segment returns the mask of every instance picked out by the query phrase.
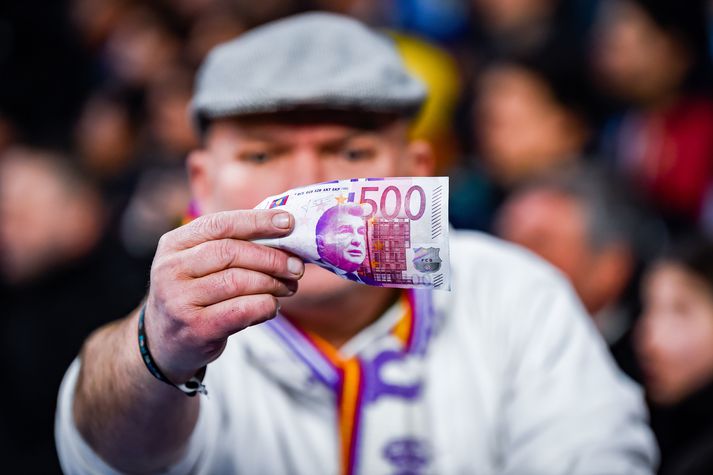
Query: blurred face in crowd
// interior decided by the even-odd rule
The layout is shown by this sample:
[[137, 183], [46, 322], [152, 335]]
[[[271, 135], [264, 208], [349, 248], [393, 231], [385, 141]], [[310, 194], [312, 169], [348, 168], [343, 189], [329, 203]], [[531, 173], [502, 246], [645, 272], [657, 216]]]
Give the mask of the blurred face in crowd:
[[101, 231], [101, 212], [98, 195], [63, 175], [61, 168], [25, 149], [10, 149], [0, 160], [0, 270], [4, 278], [13, 283], [18, 283], [30, 280], [57, 264], [79, 257], [90, 250], [98, 239]]
[[186, 113], [192, 94], [192, 86], [189, 73], [182, 69], [166, 71], [166, 76], [152, 86], [147, 92], [148, 118], [148, 127], [153, 139], [162, 150], [182, 159], [191, 150], [197, 145], [191, 123]]
[[650, 399], [660, 404], [675, 404], [705, 384], [713, 380], [713, 290], [700, 278], [676, 263], [663, 263], [654, 268], [648, 275], [643, 288], [644, 312], [637, 329], [636, 348], [644, 372], [646, 388]]
[[615, 301], [624, 289], [631, 274], [633, 265], [632, 258], [624, 246], [612, 245], [598, 249], [591, 243], [589, 229], [590, 224], [587, 209], [578, 199], [555, 190], [534, 188], [517, 194], [503, 205], [498, 216], [497, 227], [498, 233], [502, 238], [528, 248], [561, 270], [569, 279], [589, 313], [593, 315]]
[[511, 31], [520, 29], [527, 26], [528, 24], [537, 23], [550, 16], [556, 3], [556, 0], [472, 0], [473, 5], [477, 11], [485, 20], [486, 25], [496, 31]]
[[148, 10], [141, 7], [135, 7], [124, 14], [114, 30], [107, 40], [106, 53], [107, 62], [113, 73], [124, 82], [133, 86], [145, 86], [159, 78], [163, 71], [171, 68], [178, 60], [180, 52], [180, 41], [166, 27], [159, 18]]
[[[332, 180], [359, 177], [417, 176], [430, 174], [433, 167], [430, 149], [424, 142], [407, 142], [408, 123], [404, 120], [367, 117], [368, 127], [362, 124], [358, 114], [329, 114], [285, 115], [281, 120], [269, 115], [251, 118], [217, 120], [208, 128], [203, 149], [192, 153], [189, 159], [189, 171], [193, 194], [202, 213], [233, 209], [251, 209], [268, 196], [278, 194], [292, 188]], [[307, 266], [304, 278], [300, 280], [300, 290], [291, 300], [331, 297], [356, 285], [315, 266]]]
[[691, 60], [689, 54], [678, 40], [658, 27], [641, 8], [626, 0], [607, 2], [600, 12], [600, 17], [595, 29], [594, 58], [594, 65], [605, 86], [614, 94], [624, 99], [643, 103], [647, 103], [668, 95], [678, 87], [689, 68]]
[[198, 65], [215, 46], [232, 39], [243, 33], [247, 28], [240, 17], [235, 15], [227, 15], [224, 9], [218, 8], [214, 8], [197, 15], [191, 15], [192, 20], [189, 34], [184, 47], [187, 56], [192, 64]]
[[93, 48], [98, 47], [105, 41], [120, 20], [126, 9], [126, 3], [122, 0], [73, 0], [70, 10], [70, 14], [74, 24], [83, 38], [87, 45]]
[[502, 185], [509, 186], [570, 160], [580, 152], [585, 140], [585, 131], [580, 119], [556, 102], [546, 84], [535, 74], [523, 68], [506, 65], [493, 68], [485, 73], [479, 85], [479, 100], [476, 107], [474, 120], [483, 158], [492, 176]]
[[100, 177], [109, 177], [121, 173], [129, 164], [133, 158], [136, 140], [135, 135], [127, 109], [115, 101], [105, 99], [101, 97], [93, 97], [86, 104], [76, 128], [75, 135], [78, 149], [88, 168], [96, 175]]

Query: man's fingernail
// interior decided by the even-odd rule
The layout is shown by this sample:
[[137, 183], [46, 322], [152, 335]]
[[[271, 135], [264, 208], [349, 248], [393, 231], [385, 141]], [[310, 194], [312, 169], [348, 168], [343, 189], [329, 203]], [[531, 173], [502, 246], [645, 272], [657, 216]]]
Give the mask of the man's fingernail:
[[286, 229], [290, 227], [290, 219], [288, 213], [278, 213], [280, 214], [275, 214], [272, 218], [273, 225], [279, 228]]
[[289, 271], [293, 274], [298, 275], [302, 273], [304, 269], [304, 265], [302, 261], [295, 257], [289, 257], [287, 261], [287, 267]]

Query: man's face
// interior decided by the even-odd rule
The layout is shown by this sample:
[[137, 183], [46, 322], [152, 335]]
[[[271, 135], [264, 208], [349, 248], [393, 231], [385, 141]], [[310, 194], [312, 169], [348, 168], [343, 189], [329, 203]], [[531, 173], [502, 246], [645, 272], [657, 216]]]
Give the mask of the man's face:
[[588, 311], [593, 315], [615, 302], [627, 283], [633, 266], [628, 246], [623, 243], [610, 243], [601, 248], [594, 247], [590, 239], [590, 217], [586, 205], [579, 199], [555, 190], [534, 188], [515, 195], [506, 202], [499, 212], [497, 225], [498, 233], [501, 237], [531, 250], [561, 270], [569, 279]]
[[[192, 153], [189, 159], [189, 172], [193, 194], [202, 214], [231, 209], [251, 209], [267, 196], [275, 195], [292, 188], [326, 181], [359, 177], [426, 176], [432, 173], [433, 166], [429, 147], [419, 142], [409, 143], [407, 139], [408, 125], [404, 120], [391, 121], [379, 127], [361, 128], [345, 120], [323, 121], [278, 121], [276, 117], [246, 120], [220, 120], [212, 123], [207, 135], [204, 149]], [[289, 300], [296, 301], [302, 298], [318, 299], [346, 291], [354, 284], [315, 266], [308, 266], [300, 285], [300, 291]]]
[[345, 213], [340, 213], [331, 222], [325, 231], [318, 239], [318, 250], [322, 259], [335, 266], [348, 272], [356, 271], [365, 258], [365, 244], [366, 226], [364, 221], [361, 217]]
[[596, 312], [598, 305], [590, 294], [588, 286], [593, 277], [593, 263], [596, 258], [594, 251], [589, 244], [587, 229], [588, 224], [586, 211], [581, 203], [571, 197], [552, 190], [536, 189], [517, 195], [507, 202], [500, 212], [498, 224], [499, 235], [505, 239], [528, 248], [558, 268], [569, 278], [578, 294], [590, 312]]

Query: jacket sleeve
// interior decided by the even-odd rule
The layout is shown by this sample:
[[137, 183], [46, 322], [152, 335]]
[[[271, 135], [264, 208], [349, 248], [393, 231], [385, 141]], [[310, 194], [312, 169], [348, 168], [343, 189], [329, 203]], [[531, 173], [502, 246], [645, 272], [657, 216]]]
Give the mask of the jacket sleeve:
[[605, 344], [571, 288], [560, 275], [551, 272], [529, 280], [519, 294], [527, 297], [511, 299], [503, 307], [508, 316], [501, 314], [509, 327], [505, 341], [508, 356], [503, 387], [501, 439], [502, 473], [507, 475], [538, 474], [546, 475], [567, 474], [585, 475], [652, 474], [657, 463], [658, 453], [653, 436], [648, 426], [648, 416], [640, 388], [619, 371], [609, 354]]
[[[108, 464], [97, 454], [93, 450], [80, 434], [74, 422], [73, 411], [74, 392], [78, 377], [81, 363], [78, 357], [68, 369], [66, 373], [60, 388], [55, 419], [55, 440], [58, 454], [63, 473], [70, 475], [112, 475], [121, 473]], [[173, 466], [159, 473], [170, 475], [179, 475], [191, 473], [211, 473], [204, 470], [211, 470], [204, 462], [210, 459], [209, 449], [212, 445], [211, 439], [217, 431], [217, 414], [211, 409], [210, 405], [204, 403], [202, 397], [201, 410], [198, 420], [183, 459]]]

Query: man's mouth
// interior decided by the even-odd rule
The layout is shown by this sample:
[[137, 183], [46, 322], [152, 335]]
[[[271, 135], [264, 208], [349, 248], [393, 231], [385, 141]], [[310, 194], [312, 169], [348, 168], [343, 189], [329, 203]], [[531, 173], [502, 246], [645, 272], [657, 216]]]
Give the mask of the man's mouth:
[[360, 250], [349, 250], [348, 253], [349, 254], [352, 256], [359, 257], [363, 255], [363, 252]]

